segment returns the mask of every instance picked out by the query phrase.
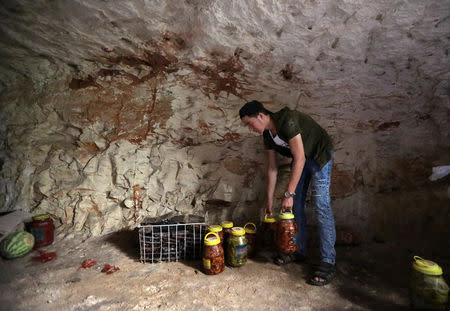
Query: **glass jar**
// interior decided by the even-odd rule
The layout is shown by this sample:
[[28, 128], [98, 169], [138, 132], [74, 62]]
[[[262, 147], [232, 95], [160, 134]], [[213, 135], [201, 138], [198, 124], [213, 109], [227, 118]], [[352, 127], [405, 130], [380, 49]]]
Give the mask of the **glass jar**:
[[228, 241], [226, 248], [226, 257], [225, 257], [227, 265], [234, 267], [239, 267], [244, 265], [247, 261], [247, 240], [245, 236], [245, 232], [244, 228], [240, 227], [232, 227], [232, 234]]
[[294, 218], [292, 211], [288, 212], [280, 213], [279, 217], [280, 219], [277, 225], [276, 238], [276, 247], [278, 252], [285, 254], [292, 254], [298, 249], [297, 242], [297, 225]]
[[222, 226], [218, 225], [211, 225], [208, 227], [208, 231], [211, 232], [217, 233], [220, 239], [220, 244], [223, 248], [223, 233]]
[[233, 222], [229, 221], [223, 221], [221, 224], [221, 225], [223, 229], [223, 246], [226, 247], [227, 243], [228, 240], [232, 233], [230, 232], [232, 232]]
[[412, 264], [412, 269], [409, 283], [410, 303], [412, 310], [446, 310], [446, 305], [448, 298], [448, 294], [449, 288], [442, 276], [443, 272], [441, 267], [432, 261], [426, 260], [418, 256], [414, 256], [414, 260]]
[[49, 214], [44, 214], [33, 217], [31, 222], [27, 224], [27, 230], [33, 235], [35, 239], [35, 243], [33, 249], [35, 249], [52, 244], [54, 240], [54, 227], [53, 220], [51, 219]]
[[224, 252], [222, 247], [220, 243], [220, 239], [218, 234], [214, 232], [208, 232], [205, 236], [204, 241], [204, 245], [202, 253], [203, 269], [204, 273], [210, 275], [215, 275], [220, 273], [224, 270], [225, 266], [224, 257]]
[[247, 258], [252, 258], [255, 256], [257, 249], [257, 229], [255, 224], [251, 222], [244, 224], [245, 235], [247, 240], [247, 246], [248, 244], [247, 251]]
[[266, 214], [261, 225], [260, 231], [260, 237], [259, 239], [261, 247], [265, 249], [272, 250], [275, 248], [275, 244], [276, 228], [277, 226], [275, 218], [271, 217], [270, 217]]

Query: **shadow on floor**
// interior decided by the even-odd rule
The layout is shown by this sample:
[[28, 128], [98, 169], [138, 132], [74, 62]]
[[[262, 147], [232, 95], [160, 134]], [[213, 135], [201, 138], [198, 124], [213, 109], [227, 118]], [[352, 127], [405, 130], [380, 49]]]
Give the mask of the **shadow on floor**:
[[106, 237], [105, 241], [116, 247], [128, 257], [134, 259], [137, 261], [140, 261], [138, 228], [132, 230], [123, 230], [115, 232], [110, 234]]

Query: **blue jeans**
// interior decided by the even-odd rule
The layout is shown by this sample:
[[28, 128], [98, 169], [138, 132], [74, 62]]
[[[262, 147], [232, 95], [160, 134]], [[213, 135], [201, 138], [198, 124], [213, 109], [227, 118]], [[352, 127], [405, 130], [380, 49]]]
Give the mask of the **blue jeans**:
[[311, 159], [306, 159], [302, 174], [296, 188], [293, 205], [293, 211], [298, 227], [298, 237], [297, 241], [299, 254], [306, 255], [307, 243], [307, 221], [305, 211], [305, 203], [308, 187], [311, 184], [311, 198], [313, 207], [317, 217], [320, 242], [320, 248], [321, 260], [331, 264], [335, 264], [336, 251], [334, 247], [336, 239], [336, 235], [334, 219], [329, 192], [330, 182], [331, 177], [332, 159], [321, 169], [317, 163]]

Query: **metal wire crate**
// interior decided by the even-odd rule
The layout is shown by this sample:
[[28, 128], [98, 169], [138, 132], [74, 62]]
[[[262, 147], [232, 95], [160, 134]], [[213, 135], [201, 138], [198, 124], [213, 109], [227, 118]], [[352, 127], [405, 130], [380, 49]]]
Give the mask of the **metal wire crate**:
[[183, 260], [193, 260], [201, 258], [202, 248], [202, 239], [207, 230], [205, 222], [185, 223], [177, 223], [149, 224], [147, 222], [139, 225], [140, 262], [167, 262]]

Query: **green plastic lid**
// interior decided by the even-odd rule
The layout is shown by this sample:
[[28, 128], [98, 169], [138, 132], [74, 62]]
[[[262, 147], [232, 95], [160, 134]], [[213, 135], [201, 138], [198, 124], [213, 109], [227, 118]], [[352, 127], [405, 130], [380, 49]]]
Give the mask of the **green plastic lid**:
[[44, 220], [50, 218], [50, 215], [48, 214], [42, 214], [40, 215], [34, 216], [32, 219], [36, 221], [39, 221]]
[[419, 272], [429, 275], [433, 275], [438, 276], [443, 274], [442, 268], [439, 265], [432, 261], [428, 260], [426, 260], [418, 256], [414, 256], [414, 261], [412, 265], [413, 269]]

